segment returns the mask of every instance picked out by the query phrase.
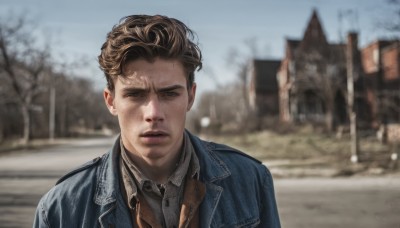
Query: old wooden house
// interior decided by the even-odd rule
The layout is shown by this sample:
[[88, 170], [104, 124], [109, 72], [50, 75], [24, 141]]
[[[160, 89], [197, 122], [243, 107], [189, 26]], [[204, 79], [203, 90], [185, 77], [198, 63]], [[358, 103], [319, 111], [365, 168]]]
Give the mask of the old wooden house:
[[[259, 116], [268, 116], [275, 115], [283, 122], [301, 122], [322, 123], [331, 129], [348, 122], [348, 84], [352, 82], [354, 89], [354, 108], [356, 112], [361, 126], [375, 128], [385, 122], [400, 122], [400, 78], [400, 48], [398, 40], [379, 40], [362, 48], [358, 47], [358, 34], [354, 32], [349, 33], [345, 42], [341, 43], [329, 43], [316, 10], [314, 10], [301, 39], [286, 39], [285, 55], [281, 61], [271, 60], [254, 60], [251, 65], [250, 103]], [[350, 72], [352, 79], [348, 80]]]

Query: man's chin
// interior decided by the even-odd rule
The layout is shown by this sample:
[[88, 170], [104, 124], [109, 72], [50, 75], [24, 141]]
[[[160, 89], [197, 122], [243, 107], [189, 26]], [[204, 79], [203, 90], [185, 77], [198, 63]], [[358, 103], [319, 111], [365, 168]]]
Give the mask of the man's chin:
[[160, 136], [146, 137], [140, 137], [140, 140], [142, 144], [147, 146], [150, 147], [154, 147], [161, 146], [166, 144], [169, 138], [168, 136], [164, 135]]
[[143, 155], [148, 159], [151, 160], [158, 160], [163, 158], [168, 155], [167, 154], [166, 151], [161, 149], [155, 149], [155, 148], [148, 150], [144, 151]]

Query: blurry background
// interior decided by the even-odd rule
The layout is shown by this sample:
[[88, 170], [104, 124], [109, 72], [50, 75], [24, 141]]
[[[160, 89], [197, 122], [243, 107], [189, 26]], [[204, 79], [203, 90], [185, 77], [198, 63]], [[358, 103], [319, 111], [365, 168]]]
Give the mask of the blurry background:
[[[27, 79], [16, 79], [16, 84], [2, 71], [2, 103], [10, 106], [8, 112], [15, 111], [14, 117], [27, 114], [11, 103], [24, 102], [31, 116], [30, 124], [43, 130], [48, 130], [49, 118], [54, 118], [54, 135], [68, 136], [74, 124], [87, 125], [82, 127], [97, 128], [112, 124], [107, 116], [91, 115], [100, 112], [96, 109], [105, 109], [98, 106], [100, 98], [88, 94], [88, 86], [94, 94], [104, 89], [105, 81], [96, 61], [101, 46], [108, 31], [123, 16], [133, 14], [163, 14], [180, 19], [196, 32], [204, 55], [204, 69], [197, 74], [198, 94], [197, 104], [201, 103], [201, 95], [205, 92], [219, 90], [225, 86], [224, 91], [231, 89], [233, 93], [245, 95], [251, 91], [238, 91], [233, 84], [245, 85], [249, 87], [251, 76], [241, 77], [242, 71], [247, 71], [253, 59], [271, 59], [280, 61], [287, 57], [287, 39], [302, 40], [313, 11], [316, 10], [327, 42], [331, 44], [346, 43], [346, 36], [350, 30], [358, 33], [358, 46], [363, 47], [380, 39], [393, 39], [399, 34], [395, 24], [391, 30], [392, 19], [398, 19], [396, 11], [399, 7], [396, 1], [318, 1], [254, 1], [250, 2], [238, 1], [203, 1], [199, 2], [177, 1], [85, 1], [75, 1], [61, 2], [46, 0], [36, 1], [20, 0], [16, 1], [2, 0], [0, 11], [5, 48], [8, 48], [11, 60], [20, 64], [38, 66], [32, 71], [37, 71], [36, 88], [29, 89], [33, 76], [23, 76]], [[1, 138], [23, 134], [23, 121], [9, 126], [1, 126]], [[48, 116], [53, 94], [56, 100], [55, 117]], [[28, 137], [43, 137], [53, 132], [41, 132], [37, 130]], [[13, 93], [19, 93], [23, 96], [31, 96], [31, 98], [15, 97]], [[23, 90], [36, 90], [28, 95], [23, 95]], [[90, 97], [91, 103], [83, 105], [85, 98]], [[67, 95], [61, 87], [72, 89]], [[7, 31], [7, 28], [17, 30], [14, 34]], [[69, 86], [63, 80], [77, 85]], [[89, 109], [81, 112], [79, 106]], [[15, 99], [23, 99], [31, 101], [15, 101]], [[91, 117], [80, 116], [84, 113]], [[78, 91], [87, 91], [83, 95]], [[73, 95], [80, 101], [74, 101]], [[20, 132], [10, 132], [19, 129]], [[81, 103], [74, 106], [74, 102]], [[2, 120], [8, 119], [2, 116]]]
[[[251, 88], [252, 73], [250, 68], [254, 65], [252, 60], [274, 60], [276, 64], [259, 62], [260, 67], [264, 67], [264, 78], [277, 76], [278, 67], [289, 67], [280, 64], [283, 59], [289, 60], [288, 45], [298, 43], [302, 40], [314, 10], [317, 15], [324, 38], [330, 46], [347, 43], [347, 36], [350, 31], [358, 33], [358, 47], [363, 48], [379, 40], [392, 40], [398, 37], [398, 24], [391, 24], [399, 18], [395, 11], [400, 7], [397, 1], [354, 0], [350, 1], [322, 1], [318, 0], [304, 1], [203, 1], [199, 2], [177, 1], [75, 1], [61, 2], [46, 0], [36, 1], [20, 0], [16, 1], [0, 0], [0, 9], [3, 43], [11, 62], [2, 65], [1, 80], [1, 101], [2, 109], [8, 112], [1, 111], [0, 140], [23, 136], [25, 141], [30, 138], [61, 137], [73, 135], [77, 130], [106, 128], [115, 129], [115, 122], [106, 114], [101, 101], [100, 91], [104, 88], [105, 81], [96, 61], [101, 46], [108, 31], [123, 16], [133, 14], [163, 14], [180, 19], [197, 33], [199, 43], [204, 55], [204, 69], [197, 73], [198, 93], [196, 104], [197, 109], [194, 126], [200, 118], [207, 116], [213, 119], [213, 123], [231, 121], [236, 122], [245, 115], [255, 95]], [[215, 96], [228, 96], [232, 104], [215, 105]], [[5, 68], [13, 69], [22, 64], [24, 69], [13, 77]], [[216, 109], [214, 105], [234, 115], [224, 115], [223, 111]], [[273, 109], [286, 111], [277, 103]], [[341, 68], [331, 64], [330, 71]], [[346, 76], [346, 69], [342, 67], [341, 76]], [[311, 40], [311, 46], [321, 46]], [[35, 129], [28, 131], [28, 125]], [[275, 86], [277, 96], [279, 86]], [[240, 109], [235, 113], [230, 111]], [[280, 116], [287, 119], [291, 117]]]
[[[67, 170], [106, 151], [118, 130], [117, 122], [107, 111], [101, 95], [106, 82], [96, 60], [107, 33], [124, 16], [132, 14], [161, 14], [179, 19], [195, 31], [204, 57], [203, 69], [196, 75], [198, 91], [194, 108], [189, 114], [186, 127], [206, 139], [225, 143], [243, 150], [265, 163], [277, 179], [277, 193], [285, 227], [378, 227], [395, 227], [400, 225], [395, 212], [400, 209], [398, 159], [400, 135], [400, 0], [322, 0], [208, 1], [123, 1], [87, 0], [83, 1], [25, 0], [0, 0], [0, 187], [0, 221], [7, 227], [30, 227], [31, 218], [23, 220], [17, 219], [32, 214], [39, 197]], [[15, 189], [36, 189], [31, 193]], [[304, 181], [292, 177], [307, 177]]]

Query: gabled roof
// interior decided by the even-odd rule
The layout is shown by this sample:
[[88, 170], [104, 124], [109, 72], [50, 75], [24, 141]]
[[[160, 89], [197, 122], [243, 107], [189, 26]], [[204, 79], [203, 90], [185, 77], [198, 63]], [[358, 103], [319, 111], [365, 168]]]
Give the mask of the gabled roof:
[[322, 55], [326, 57], [329, 56], [330, 58], [334, 57], [335, 61], [345, 62], [345, 52], [346, 44], [341, 43], [337, 44], [328, 43], [321, 23], [318, 14], [316, 10], [314, 9], [311, 16], [305, 31], [302, 39], [286, 38], [286, 52], [285, 57], [290, 59], [292, 58], [296, 58], [297, 53], [307, 53], [310, 49], [318, 49], [318, 51], [322, 53]]
[[306, 29], [302, 40], [301, 43], [302, 48], [306, 48], [310, 46], [326, 45], [328, 43], [324, 32], [320, 21], [317, 13], [316, 9], [314, 9]]

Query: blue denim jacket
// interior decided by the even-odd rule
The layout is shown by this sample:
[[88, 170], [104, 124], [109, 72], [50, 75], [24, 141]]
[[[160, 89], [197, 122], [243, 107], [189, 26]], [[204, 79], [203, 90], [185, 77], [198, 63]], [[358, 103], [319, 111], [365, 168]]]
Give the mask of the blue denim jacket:
[[[232, 148], [219, 144], [204, 141], [188, 133], [200, 162], [200, 179], [206, 186], [206, 195], [200, 207], [200, 227], [269, 227], [274, 228], [281, 227], [275, 199], [272, 176], [266, 167], [256, 160]], [[118, 162], [119, 158], [119, 140], [118, 138], [111, 151], [62, 177], [57, 183], [39, 202], [33, 227], [86, 227], [90, 228], [99, 227], [133, 227], [130, 213], [121, 193]]]

